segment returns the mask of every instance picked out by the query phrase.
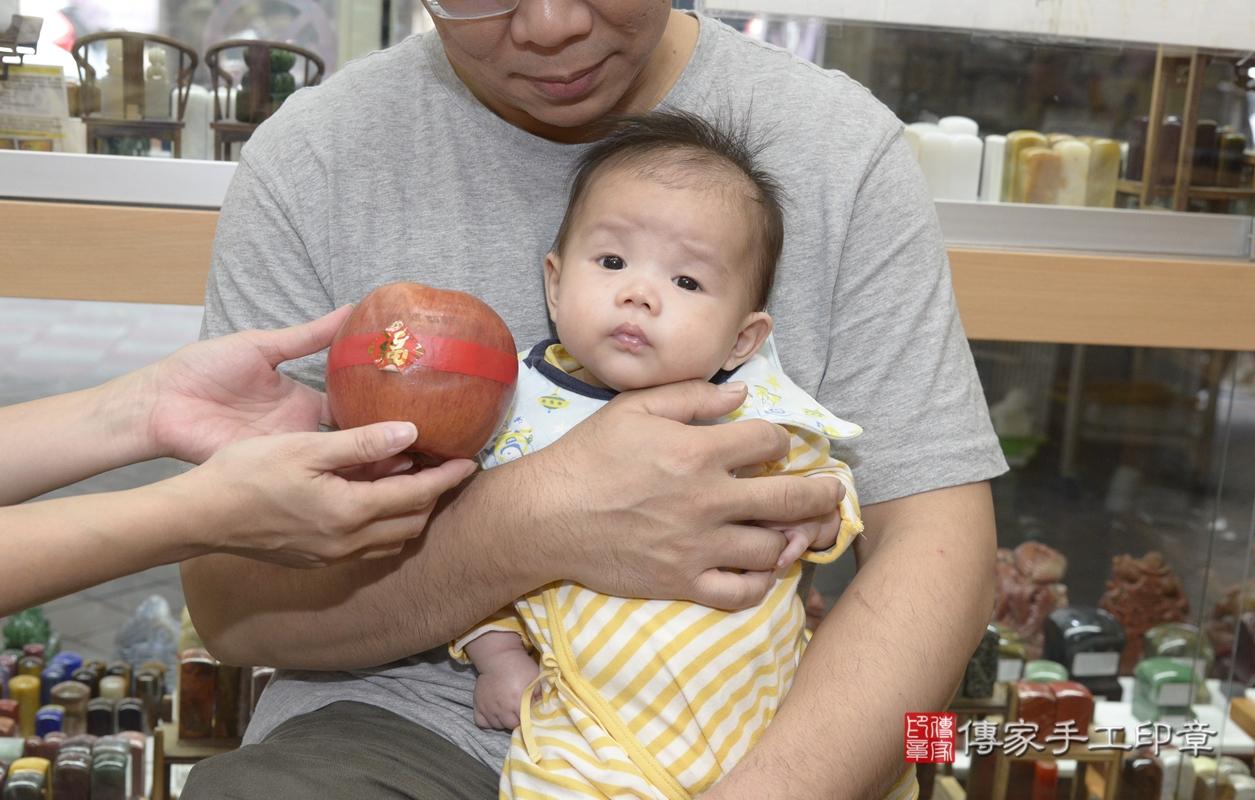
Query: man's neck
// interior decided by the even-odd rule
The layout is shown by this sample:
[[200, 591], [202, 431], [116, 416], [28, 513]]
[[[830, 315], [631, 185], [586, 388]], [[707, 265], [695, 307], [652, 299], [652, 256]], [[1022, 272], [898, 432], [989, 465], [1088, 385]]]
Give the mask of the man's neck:
[[[694, 16], [672, 9], [660, 41], [618, 102], [607, 112], [607, 116], [614, 116], [646, 113], [658, 106], [678, 81], [695, 50], [700, 31], [700, 24]], [[466, 74], [451, 57], [450, 62], [457, 76], [483, 104], [504, 120], [536, 136], [564, 144], [582, 143], [595, 140], [599, 135], [601, 119], [594, 120], [587, 124], [573, 127], [563, 127], [543, 122], [520, 110], [495, 103], [483, 95], [473, 78]]]
[[700, 32], [700, 24], [695, 17], [673, 9], [661, 40], [624, 95], [612, 110], [613, 114], [641, 114], [651, 111], [659, 105], [679, 80], [694, 53]]

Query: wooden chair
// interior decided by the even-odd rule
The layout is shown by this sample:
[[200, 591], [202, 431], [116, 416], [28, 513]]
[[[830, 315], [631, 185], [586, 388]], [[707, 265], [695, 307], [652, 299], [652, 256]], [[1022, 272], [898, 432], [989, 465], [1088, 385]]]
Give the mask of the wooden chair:
[[[181, 157], [181, 134], [184, 124], [182, 120], [194, 73], [199, 60], [195, 51], [186, 44], [164, 36], [124, 31], [108, 31], [77, 38], [70, 50], [77, 63], [80, 79], [80, 113], [87, 127], [88, 152], [102, 152], [105, 138], [127, 136], [172, 141], [174, 157]], [[102, 114], [101, 88], [95, 70], [87, 61], [88, 47], [94, 43], [120, 39], [122, 54], [122, 114]], [[169, 116], [158, 116], [152, 109], [147, 109], [144, 60], [146, 46], [159, 47], [177, 54], [177, 65], [167, 57], [168, 85], [177, 89], [177, 101]]]
[[[291, 90], [278, 92], [272, 71], [272, 58], [278, 54], [289, 54], [303, 61], [301, 86], [318, 85], [325, 73], [325, 62], [315, 53], [295, 45], [261, 40], [228, 40], [207, 48], [204, 58], [210, 71], [214, 101], [214, 160], [230, 160], [231, 144], [246, 142], [259, 124], [276, 111]], [[238, 85], [235, 76], [222, 67], [223, 52], [241, 49], [247, 69], [248, 86]], [[231, 115], [228, 98], [233, 91], [236, 97], [235, 113]], [[288, 73], [295, 67], [294, 63], [282, 73]]]

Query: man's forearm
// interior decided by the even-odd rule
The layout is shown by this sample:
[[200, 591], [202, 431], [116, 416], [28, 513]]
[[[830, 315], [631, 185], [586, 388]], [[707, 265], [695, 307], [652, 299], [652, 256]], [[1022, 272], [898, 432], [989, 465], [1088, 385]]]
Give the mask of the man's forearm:
[[508, 465], [476, 476], [459, 490], [446, 493], [423, 536], [410, 542], [397, 558], [355, 562], [314, 570], [291, 569], [231, 556], [212, 555], [184, 563], [182, 570], [185, 593], [196, 629], [216, 657], [230, 663], [313, 669], [345, 669], [379, 665], [447, 642], [499, 608], [551, 578], [540, 571], [544, 561], [531, 557], [525, 536], [515, 536], [501, 526], [520, 517], [514, 471]]
[[864, 508], [868, 537], [856, 545], [861, 569], [811, 640], [788, 697], [759, 742], [746, 757], [710, 794], [719, 798], [864, 799], [882, 796], [903, 773], [903, 713], [944, 709], [989, 618], [993, 604], [996, 537], [988, 484], [979, 483], [926, 493]]

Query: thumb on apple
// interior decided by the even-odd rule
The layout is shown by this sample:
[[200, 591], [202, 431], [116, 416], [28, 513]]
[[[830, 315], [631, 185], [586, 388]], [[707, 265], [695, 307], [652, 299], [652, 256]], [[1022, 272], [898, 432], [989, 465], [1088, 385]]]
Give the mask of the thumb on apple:
[[318, 434], [309, 440], [311, 459], [309, 464], [312, 468], [328, 471], [376, 463], [401, 452], [417, 439], [417, 427], [411, 422], [391, 421], [376, 423], [351, 429]]

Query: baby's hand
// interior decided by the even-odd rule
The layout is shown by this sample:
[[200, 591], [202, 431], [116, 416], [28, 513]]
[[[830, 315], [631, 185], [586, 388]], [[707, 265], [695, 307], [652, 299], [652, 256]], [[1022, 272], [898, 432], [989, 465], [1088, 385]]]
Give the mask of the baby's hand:
[[518, 709], [522, 705], [523, 694], [542, 670], [527, 653], [519, 653], [503, 660], [511, 663], [494, 664], [492, 671], [479, 673], [479, 678], [474, 684], [474, 723], [480, 727], [511, 731], [518, 727]]
[[539, 674], [539, 666], [529, 653], [521, 649], [496, 654], [490, 663], [480, 667], [473, 695], [474, 719], [479, 727], [511, 731], [520, 725], [519, 713], [523, 694]]

